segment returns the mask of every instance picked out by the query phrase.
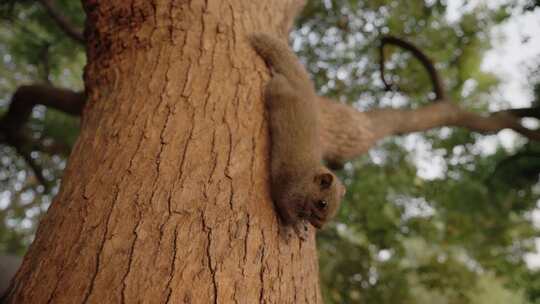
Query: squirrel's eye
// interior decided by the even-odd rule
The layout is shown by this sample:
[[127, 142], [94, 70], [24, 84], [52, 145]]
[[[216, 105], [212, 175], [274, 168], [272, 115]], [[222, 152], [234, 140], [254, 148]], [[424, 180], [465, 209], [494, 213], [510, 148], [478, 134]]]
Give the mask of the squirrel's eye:
[[317, 201], [315, 206], [320, 210], [325, 210], [327, 208], [328, 204], [325, 200], [321, 200]]

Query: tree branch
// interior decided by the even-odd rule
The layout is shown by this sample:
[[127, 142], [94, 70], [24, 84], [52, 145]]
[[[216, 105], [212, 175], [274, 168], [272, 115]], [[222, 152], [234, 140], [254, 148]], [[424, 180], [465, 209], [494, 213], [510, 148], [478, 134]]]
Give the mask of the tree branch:
[[7, 129], [12, 133], [19, 132], [29, 118], [34, 106], [39, 104], [73, 115], [80, 115], [84, 106], [86, 99], [85, 94], [81, 92], [75, 92], [70, 90], [58, 88], [46, 85], [35, 84], [22, 86], [17, 89], [13, 96], [7, 113], [0, 120], [0, 127]]
[[384, 54], [383, 49], [386, 44], [393, 44], [410, 51], [423, 65], [429, 73], [435, 91], [437, 102], [415, 109], [377, 109], [364, 112], [358, 111], [353, 107], [337, 103], [323, 97], [319, 98], [319, 102], [321, 110], [321, 138], [325, 160], [330, 164], [337, 164], [335, 167], [344, 162], [365, 153], [381, 139], [390, 136], [424, 131], [435, 128], [445, 126], [463, 127], [475, 132], [484, 133], [494, 133], [504, 129], [511, 129], [534, 141], [540, 141], [540, 130], [527, 129], [522, 123], [522, 118], [527, 117], [540, 118], [540, 107], [503, 110], [483, 115], [462, 109], [458, 104], [451, 101], [446, 98], [444, 85], [433, 64], [423, 52], [410, 43], [398, 38], [388, 36], [383, 38], [380, 48], [381, 62], [380, 66], [382, 79], [388, 89], [393, 86], [384, 79]]
[[525, 118], [525, 117], [536, 118], [540, 119], [540, 107], [533, 107], [531, 108], [520, 108], [512, 109], [501, 111], [502, 112], [506, 112], [514, 115], [518, 117]]
[[35, 147], [34, 140], [29, 139], [23, 132], [23, 126], [28, 120], [35, 105], [39, 104], [73, 115], [81, 115], [86, 99], [85, 94], [80, 92], [75, 92], [68, 90], [56, 88], [46, 85], [29, 85], [19, 87], [13, 96], [7, 113], [0, 119], [0, 132], [2, 136], [1, 140], [14, 148], [25, 160], [34, 173], [39, 182], [46, 187], [48, 186], [46, 180], [42, 174], [41, 168], [35, 163], [30, 154]]
[[[504, 129], [511, 129], [521, 134], [531, 140], [540, 141], [540, 130], [528, 129], [521, 124], [521, 116], [513, 114], [514, 109], [496, 112], [486, 115], [482, 115], [464, 110], [456, 104], [449, 101], [434, 103], [414, 110], [396, 109], [378, 109], [361, 112], [352, 107], [332, 101], [322, 96], [319, 100], [321, 111], [321, 138], [325, 160], [332, 164], [338, 164], [355, 158], [367, 152], [377, 141], [389, 136], [425, 131], [431, 129], [446, 126], [463, 127], [475, 132], [485, 134], [494, 133]], [[525, 113], [526, 109], [518, 109], [520, 113]], [[535, 113], [536, 109], [532, 108], [531, 113]]]
[[428, 73], [430, 77], [435, 95], [435, 101], [446, 100], [446, 91], [442, 80], [434, 65], [427, 55], [413, 44], [402, 39], [392, 36], [384, 36], [381, 40], [381, 44], [379, 48], [379, 66], [381, 79], [387, 90], [392, 90], [396, 87], [386, 81], [385, 74], [385, 60], [384, 47], [387, 45], [394, 45], [411, 52], [414, 57], [421, 63]]
[[52, 0], [38, 0], [44, 7], [47, 11], [51, 18], [55, 21], [62, 31], [64, 31], [69, 37], [78, 42], [82, 44], [86, 41], [82, 32], [83, 31], [79, 29], [69, 21], [67, 17], [60, 13], [56, 8]]

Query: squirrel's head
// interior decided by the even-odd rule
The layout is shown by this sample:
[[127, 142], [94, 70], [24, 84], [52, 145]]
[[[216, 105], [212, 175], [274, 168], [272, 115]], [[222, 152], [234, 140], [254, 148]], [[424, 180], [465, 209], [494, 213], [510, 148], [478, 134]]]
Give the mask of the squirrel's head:
[[345, 193], [345, 188], [341, 182], [330, 170], [325, 167], [320, 167], [312, 176], [308, 177], [307, 184], [303, 190], [306, 195], [303, 200], [298, 209], [298, 218], [301, 220], [305, 220], [318, 229], [319, 229], [334, 217], [338, 210], [342, 199]]
[[339, 179], [330, 170], [323, 166], [309, 174], [297, 178], [294, 183], [289, 185], [292, 187], [282, 192], [283, 196], [277, 201], [278, 205], [278, 209], [285, 222], [290, 224], [300, 221], [304, 221], [308, 222], [314, 227], [318, 229], [322, 228], [325, 224], [333, 218], [339, 208], [342, 199], [345, 194], [345, 188]]
[[[304, 221], [308, 222], [313, 226], [319, 229], [334, 217], [338, 210], [342, 199], [345, 193], [345, 188], [339, 179], [330, 170], [323, 166], [320, 167], [307, 174], [290, 179], [292, 181], [286, 184], [276, 185], [276, 193], [278, 193], [274, 198], [277, 204], [277, 209], [285, 223], [289, 224], [293, 224], [299, 221]], [[285, 180], [290, 180], [286, 177]]]

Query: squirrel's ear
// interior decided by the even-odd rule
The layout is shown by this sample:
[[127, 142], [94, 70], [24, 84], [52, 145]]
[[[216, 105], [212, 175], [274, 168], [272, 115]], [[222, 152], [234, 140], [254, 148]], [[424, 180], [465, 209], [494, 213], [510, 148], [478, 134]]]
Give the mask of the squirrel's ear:
[[323, 173], [315, 176], [315, 181], [322, 191], [323, 190], [330, 188], [332, 186], [334, 177], [333, 176], [332, 174], [328, 173]]

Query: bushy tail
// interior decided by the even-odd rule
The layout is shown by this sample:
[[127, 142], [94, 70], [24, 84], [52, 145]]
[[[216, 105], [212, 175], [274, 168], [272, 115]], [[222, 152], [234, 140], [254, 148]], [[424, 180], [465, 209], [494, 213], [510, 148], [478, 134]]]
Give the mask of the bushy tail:
[[249, 38], [251, 43], [257, 52], [274, 70], [274, 71], [283, 75], [291, 82], [304, 81], [310, 83], [309, 77], [306, 71], [299, 61], [298, 57], [296, 56], [285, 42], [268, 34], [262, 33], [251, 34]]

